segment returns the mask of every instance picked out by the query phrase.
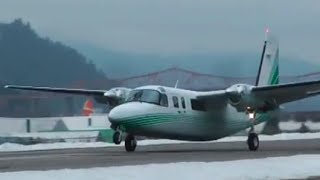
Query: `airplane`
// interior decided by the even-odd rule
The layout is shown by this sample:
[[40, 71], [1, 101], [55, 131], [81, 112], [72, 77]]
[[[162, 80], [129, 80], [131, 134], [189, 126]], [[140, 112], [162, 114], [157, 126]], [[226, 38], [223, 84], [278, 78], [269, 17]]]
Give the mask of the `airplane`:
[[[320, 94], [320, 80], [306, 82], [279, 84], [279, 46], [277, 40], [271, 36], [266, 35], [255, 85], [245, 84], [236, 84], [221, 90], [201, 92], [162, 86], [152, 85], [135, 88], [130, 91], [125, 101], [112, 109], [108, 114], [111, 127], [114, 131], [113, 140], [115, 144], [120, 144], [124, 139], [126, 152], [131, 152], [135, 151], [137, 144], [136, 136], [142, 136], [155, 138], [193, 141], [210, 141], [219, 139], [249, 128], [247, 143], [249, 151], [256, 151], [259, 147], [259, 140], [258, 135], [255, 130], [255, 125], [259, 124], [278, 117], [280, 109], [280, 105]], [[60, 93], [67, 93], [84, 95], [96, 97], [104, 97], [106, 91], [100, 90], [79, 90], [22, 86], [7, 85], [6, 88], [28, 90], [46, 91]]]

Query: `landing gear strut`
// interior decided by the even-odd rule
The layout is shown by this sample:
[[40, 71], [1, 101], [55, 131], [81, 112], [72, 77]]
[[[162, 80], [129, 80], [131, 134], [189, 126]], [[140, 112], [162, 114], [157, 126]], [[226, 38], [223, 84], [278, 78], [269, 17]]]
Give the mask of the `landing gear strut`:
[[134, 136], [130, 134], [129, 133], [126, 137], [125, 142], [125, 148], [127, 152], [131, 152], [135, 151], [136, 145], [137, 147], [137, 142]]
[[247, 108], [248, 112], [249, 119], [251, 122], [252, 123], [251, 128], [249, 132], [247, 141], [248, 147], [250, 151], [256, 151], [259, 147], [259, 139], [257, 133], [256, 134], [254, 128], [255, 122], [255, 118], [256, 114], [254, 110], [252, 110], [249, 108]]

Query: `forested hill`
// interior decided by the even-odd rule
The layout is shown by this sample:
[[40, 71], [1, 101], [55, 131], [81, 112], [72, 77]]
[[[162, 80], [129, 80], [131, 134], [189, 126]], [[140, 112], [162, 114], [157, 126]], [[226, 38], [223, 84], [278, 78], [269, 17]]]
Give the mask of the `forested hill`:
[[108, 88], [109, 83], [105, 75], [102, 71], [97, 70], [96, 66], [75, 50], [59, 42], [55, 42], [47, 38], [39, 37], [37, 34], [32, 28], [29, 23], [25, 23], [20, 19], [18, 19], [8, 24], [0, 24], [0, 83], [3, 84], [7, 83], [14, 84], [30, 85], [53, 86], [71, 86], [76, 82], [81, 82], [87, 86], [94, 86], [92, 85], [88, 85], [87, 82], [96, 81], [105, 82], [103, 87]]

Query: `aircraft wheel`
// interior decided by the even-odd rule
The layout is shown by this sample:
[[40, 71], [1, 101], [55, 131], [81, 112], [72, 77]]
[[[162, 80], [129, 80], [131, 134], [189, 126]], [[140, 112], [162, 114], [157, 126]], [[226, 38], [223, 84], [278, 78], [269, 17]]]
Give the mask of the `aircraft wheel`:
[[125, 142], [125, 148], [127, 152], [131, 152], [135, 151], [136, 145], [137, 147], [137, 142], [134, 136], [130, 134], [129, 133], [126, 137]]
[[119, 131], [115, 131], [117, 132], [114, 132], [113, 137], [113, 142], [117, 145], [119, 145], [121, 142], [121, 133]]
[[250, 151], [256, 151], [259, 147], [259, 139], [257, 134], [255, 133], [251, 133], [248, 135], [248, 139], [247, 141], [248, 147]]

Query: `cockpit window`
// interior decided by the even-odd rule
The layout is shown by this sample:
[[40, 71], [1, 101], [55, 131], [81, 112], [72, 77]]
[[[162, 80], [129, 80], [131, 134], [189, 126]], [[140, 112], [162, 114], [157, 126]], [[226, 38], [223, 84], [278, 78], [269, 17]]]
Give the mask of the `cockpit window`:
[[159, 91], [153, 90], [135, 90], [131, 91], [126, 101], [127, 102], [143, 102], [150, 103], [163, 106], [168, 106], [168, 102], [167, 97], [165, 94], [161, 94]]
[[128, 98], [127, 97], [126, 102], [128, 102], [139, 101], [141, 97], [142, 93], [142, 91], [138, 91], [134, 90], [130, 92]]

